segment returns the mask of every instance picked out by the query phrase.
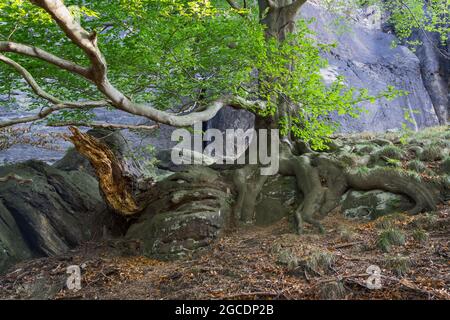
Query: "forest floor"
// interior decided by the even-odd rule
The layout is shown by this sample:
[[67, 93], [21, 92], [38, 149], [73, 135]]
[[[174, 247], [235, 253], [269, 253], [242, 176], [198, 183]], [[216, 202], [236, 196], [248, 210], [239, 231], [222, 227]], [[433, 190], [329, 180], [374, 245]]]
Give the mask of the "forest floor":
[[[132, 254], [135, 250], [136, 243], [110, 240], [102, 243], [89, 243], [62, 256], [36, 259], [19, 264], [10, 272], [0, 278], [0, 299], [28, 299], [32, 298], [57, 299], [383, 299], [450, 299], [450, 208], [448, 204], [435, 212], [413, 216], [397, 214], [370, 222], [364, 223], [346, 220], [337, 211], [323, 220], [326, 234], [318, 234], [314, 229], [307, 229], [304, 235], [296, 235], [292, 229], [292, 221], [285, 219], [269, 227], [249, 226], [230, 231], [200, 255], [179, 261], [163, 262]], [[66, 268], [70, 265], [82, 265], [81, 291], [70, 291], [65, 285], [67, 277]], [[367, 282], [369, 275], [366, 271], [371, 264], [381, 268], [381, 289], [368, 289]], [[381, 246], [382, 232], [387, 226], [405, 238], [388, 248]]]

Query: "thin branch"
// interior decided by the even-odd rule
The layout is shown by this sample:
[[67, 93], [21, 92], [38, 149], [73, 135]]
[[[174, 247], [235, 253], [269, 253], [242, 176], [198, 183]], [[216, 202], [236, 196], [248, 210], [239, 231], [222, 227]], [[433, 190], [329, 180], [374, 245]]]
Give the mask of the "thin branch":
[[237, 10], [241, 10], [241, 7], [235, 2], [237, 1], [231, 0], [226, 0], [229, 5], [234, 9]]
[[401, 0], [399, 0], [400, 4], [406, 8], [412, 17], [417, 27], [424, 35], [427, 40], [438, 52], [442, 57], [448, 60], [450, 60], [450, 54], [446, 52], [440, 48], [436, 44], [429, 36], [426, 30], [425, 30], [423, 26], [414, 13], [408, 5]]
[[100, 122], [56, 122], [54, 123], [48, 123], [47, 126], [52, 127], [70, 126], [98, 128], [115, 129], [123, 129], [140, 130], [144, 130], [151, 131], [156, 129], [160, 127], [158, 124], [156, 125], [149, 126], [145, 125], [136, 125], [120, 124], [116, 124]]
[[54, 112], [64, 109], [85, 108], [94, 108], [104, 106], [109, 103], [106, 101], [86, 101], [76, 102], [64, 101], [48, 93], [39, 86], [31, 74], [22, 66], [13, 60], [8, 58], [5, 56], [0, 54], [0, 60], [14, 68], [19, 73], [20, 73], [25, 80], [30, 86], [36, 95], [54, 104], [54, 106], [44, 108], [37, 114], [31, 116], [16, 118], [0, 122], [0, 128], [1, 128], [17, 124], [30, 122], [42, 119]]
[[76, 102], [72, 102], [64, 101], [48, 93], [40, 87], [31, 74], [22, 66], [18, 63], [11, 59], [1, 54], [0, 55], [0, 61], [4, 62], [14, 68], [17, 72], [21, 74], [24, 79], [29, 85], [35, 93], [35, 94], [44, 99], [49, 101], [54, 104], [58, 105], [62, 105], [74, 107], [98, 107], [107, 105], [107, 100], [98, 101]]
[[305, 4], [308, 1], [306, 0], [295, 0], [297, 1], [293, 1], [291, 5], [288, 6], [289, 10], [295, 15], [296, 15], [301, 6]]
[[91, 78], [89, 77], [90, 70], [87, 68], [78, 65], [72, 62], [58, 57], [46, 51], [33, 46], [26, 45], [18, 43], [7, 41], [0, 41], [0, 52], [10, 52], [25, 55], [31, 57], [37, 58], [54, 65], [60, 68], [82, 76], [87, 79]]

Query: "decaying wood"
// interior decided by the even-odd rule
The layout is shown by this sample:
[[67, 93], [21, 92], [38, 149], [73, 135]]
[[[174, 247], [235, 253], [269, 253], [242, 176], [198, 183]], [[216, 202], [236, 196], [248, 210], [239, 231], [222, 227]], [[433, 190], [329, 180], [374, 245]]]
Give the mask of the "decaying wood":
[[130, 178], [126, 176], [123, 166], [114, 153], [107, 145], [96, 138], [88, 134], [80, 132], [76, 127], [68, 127], [72, 134], [69, 138], [74, 145], [78, 152], [87, 158], [94, 169], [98, 178], [101, 192], [105, 200], [109, 207], [118, 213], [127, 216], [133, 215], [141, 211], [143, 207], [139, 205], [134, 196], [132, 190], [132, 182]]

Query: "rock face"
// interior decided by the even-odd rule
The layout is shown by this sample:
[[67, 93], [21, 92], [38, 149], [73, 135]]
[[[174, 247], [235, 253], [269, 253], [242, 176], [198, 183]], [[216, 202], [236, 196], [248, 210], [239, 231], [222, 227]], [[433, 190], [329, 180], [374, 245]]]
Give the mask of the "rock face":
[[[420, 30], [416, 30], [413, 35], [412, 40], [418, 40], [422, 43], [416, 49], [416, 54], [420, 61], [422, 75], [425, 87], [426, 87], [429, 93], [436, 113], [441, 124], [446, 124], [449, 120], [449, 116], [450, 104], [449, 100], [450, 88], [450, 59], [443, 57], [449, 55], [448, 50], [441, 45], [440, 39], [439, 35], [425, 31]], [[448, 45], [450, 46], [450, 40]]]
[[203, 167], [189, 167], [187, 171], [179, 172], [159, 182], [154, 189], [158, 192], [138, 221], [131, 226], [127, 232], [126, 238], [138, 240], [142, 243], [144, 254], [164, 259], [173, 259], [185, 256], [208, 245], [220, 235], [230, 217], [232, 198], [230, 188], [216, 171]]
[[91, 176], [85, 173], [77, 171], [65, 171], [54, 168], [39, 161], [29, 161], [22, 163], [0, 167], [0, 177], [13, 173], [25, 179], [31, 179], [33, 182], [20, 184], [15, 179], [0, 183], [0, 273], [16, 262], [32, 257], [48, 256], [62, 253], [84, 241], [95, 239], [102, 236], [104, 231], [104, 226], [111, 226], [113, 217], [106, 211], [106, 207], [99, 193], [97, 181]]
[[372, 30], [353, 25], [347, 32], [339, 32], [331, 28], [336, 18], [318, 6], [307, 4], [302, 8], [301, 17], [310, 18], [314, 17], [316, 21], [311, 24], [312, 30], [316, 32], [319, 43], [338, 43], [338, 46], [325, 55], [329, 62], [330, 66], [325, 72], [325, 77], [332, 79], [338, 75], [343, 75], [348, 85], [361, 88], [368, 88], [372, 94], [382, 91], [389, 85], [393, 85], [398, 89], [409, 91], [409, 95], [390, 101], [381, 100], [373, 104], [367, 103], [362, 105], [370, 112], [361, 115], [360, 119], [350, 119], [343, 117], [337, 117], [341, 123], [343, 132], [366, 131], [384, 131], [388, 129], [400, 128], [402, 123], [406, 123], [404, 113], [408, 112], [415, 119], [416, 129], [439, 124], [438, 120], [430, 97], [423, 83], [419, 60], [416, 55], [404, 46], [392, 47], [395, 37], [378, 30]]
[[402, 195], [395, 194], [378, 190], [374, 190], [366, 192], [350, 190], [343, 196], [342, 203], [342, 211], [344, 216], [350, 219], [373, 220], [385, 215], [399, 212], [403, 212], [410, 209], [414, 206], [408, 198]]

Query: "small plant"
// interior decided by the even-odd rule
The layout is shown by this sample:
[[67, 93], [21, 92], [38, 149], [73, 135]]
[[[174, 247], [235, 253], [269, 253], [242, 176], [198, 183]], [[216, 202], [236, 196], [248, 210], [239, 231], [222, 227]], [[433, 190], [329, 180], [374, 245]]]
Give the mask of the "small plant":
[[418, 242], [421, 243], [425, 243], [428, 239], [429, 235], [422, 229], [418, 228], [414, 230], [413, 229], [412, 235], [413, 239]]
[[365, 145], [359, 148], [358, 151], [359, 154], [369, 154], [375, 150], [376, 148], [375, 146], [371, 144], [366, 144], [368, 145]]
[[442, 150], [442, 148], [435, 144], [430, 144], [423, 149], [423, 151], [420, 156], [420, 160], [425, 161], [434, 161], [441, 160], [444, 158], [444, 154]]
[[435, 229], [439, 227], [439, 223], [438, 219], [436, 215], [431, 213], [425, 213], [415, 218], [411, 223], [412, 227], [426, 230], [430, 230]]
[[385, 230], [384, 230], [379, 234], [377, 242], [377, 246], [383, 251], [385, 252], [389, 252], [391, 250], [392, 246], [403, 246], [405, 243], [405, 236], [403, 232], [395, 228], [390, 228]]
[[375, 154], [377, 158], [381, 158], [383, 157], [396, 160], [402, 160], [405, 156], [404, 152], [399, 147], [392, 145], [386, 145], [378, 150]]
[[410, 269], [411, 267], [411, 260], [407, 257], [399, 255], [397, 256], [387, 257], [385, 262], [386, 268], [390, 269], [390, 270], [398, 276], [402, 277], [405, 276]]
[[394, 227], [395, 227], [396, 222], [401, 222], [406, 220], [407, 216], [403, 213], [392, 213], [394, 214], [387, 215], [380, 218], [378, 220], [375, 226], [379, 229], [390, 229]]
[[277, 263], [287, 266], [288, 270], [294, 270], [299, 264], [298, 258], [296, 257], [294, 253], [289, 250], [278, 249], [281, 250], [278, 252], [277, 259]]
[[450, 175], [450, 156], [446, 156], [440, 165], [440, 169], [443, 173], [448, 174]]
[[327, 272], [331, 270], [335, 262], [336, 258], [332, 253], [327, 251], [318, 250], [316, 251], [315, 251], [306, 259], [305, 264], [306, 269], [312, 271], [316, 273]]
[[354, 232], [347, 227], [345, 226], [340, 226], [337, 231], [338, 231], [339, 237], [344, 241], [349, 242], [354, 240], [356, 235], [355, 232]]
[[345, 152], [341, 155], [339, 156], [339, 160], [340, 160], [342, 164], [348, 167], [355, 167], [358, 162], [358, 158], [356, 155]]
[[329, 282], [325, 282], [325, 283], [321, 285], [319, 294], [321, 299], [328, 300], [335, 300], [342, 299], [345, 297], [346, 291], [344, 286], [342, 282], [340, 281], [333, 281]]
[[401, 161], [399, 160], [387, 158], [385, 160], [388, 165], [394, 167], [401, 167], [402, 165]]
[[416, 158], [420, 158], [421, 155], [423, 151], [423, 148], [419, 146], [415, 145], [408, 147], [408, 152], [414, 154], [414, 155]]
[[416, 159], [407, 163], [407, 169], [413, 171], [417, 172], [418, 173], [423, 173], [427, 168], [425, 164], [421, 161]]

